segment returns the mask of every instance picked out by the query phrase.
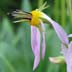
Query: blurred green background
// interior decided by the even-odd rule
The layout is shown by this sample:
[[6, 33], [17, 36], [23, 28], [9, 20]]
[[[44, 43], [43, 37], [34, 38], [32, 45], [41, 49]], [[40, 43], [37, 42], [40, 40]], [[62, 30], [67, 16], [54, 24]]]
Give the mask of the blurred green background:
[[[40, 61], [40, 63], [38, 67], [35, 71], [33, 71], [33, 65], [34, 57], [31, 47], [31, 40], [30, 25], [27, 23], [18, 23], [14, 24], [13, 22], [13, 18], [9, 15], [7, 14], [10, 13], [15, 10], [18, 9], [30, 12], [32, 10], [37, 8], [38, 6], [38, 4], [39, 0], [0, 0], [0, 72], [62, 72], [66, 72], [66, 65], [64, 64], [54, 64], [49, 61], [48, 57], [53, 56], [57, 56], [61, 55], [60, 41], [57, 36], [55, 32], [52, 27], [48, 24], [44, 25], [46, 26], [46, 52], [45, 59]], [[71, 3], [70, 1], [72, 0], [44, 0], [48, 2], [49, 7], [43, 11], [53, 19], [56, 21], [64, 28], [67, 33], [68, 34], [72, 32], [72, 12]]]

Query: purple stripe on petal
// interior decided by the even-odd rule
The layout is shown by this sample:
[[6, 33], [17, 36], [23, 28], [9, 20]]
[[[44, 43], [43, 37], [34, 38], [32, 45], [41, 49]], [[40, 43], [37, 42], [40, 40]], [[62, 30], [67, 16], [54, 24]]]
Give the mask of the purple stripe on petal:
[[45, 27], [43, 22], [41, 22], [42, 34], [42, 58], [44, 59], [45, 54], [46, 50], [46, 46], [45, 35]]
[[40, 61], [40, 33], [37, 27], [33, 26], [31, 26], [31, 42], [32, 50], [34, 54], [35, 57], [33, 70], [36, 69], [36, 68], [38, 65]]

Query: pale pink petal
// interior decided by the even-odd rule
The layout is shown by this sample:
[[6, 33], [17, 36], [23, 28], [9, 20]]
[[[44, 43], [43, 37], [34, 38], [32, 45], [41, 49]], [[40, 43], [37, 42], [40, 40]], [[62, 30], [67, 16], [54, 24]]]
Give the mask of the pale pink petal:
[[64, 30], [57, 22], [53, 21], [50, 17], [43, 13], [42, 12], [43, 16], [44, 19], [45, 17], [46, 21], [47, 19], [49, 23], [50, 21], [50, 23], [53, 27], [57, 34], [62, 43], [67, 45], [69, 42], [67, 34]]
[[32, 50], [34, 54], [35, 58], [34, 63], [33, 70], [36, 69], [36, 68], [38, 65], [40, 61], [40, 32], [37, 27], [33, 26], [31, 26], [31, 42]]
[[68, 45], [69, 42], [67, 34], [64, 30], [57, 22], [53, 21], [52, 20], [52, 25], [56, 32], [58, 36], [62, 43]]
[[34, 71], [37, 67], [40, 61], [40, 54], [36, 56], [35, 55], [34, 64], [33, 69]]

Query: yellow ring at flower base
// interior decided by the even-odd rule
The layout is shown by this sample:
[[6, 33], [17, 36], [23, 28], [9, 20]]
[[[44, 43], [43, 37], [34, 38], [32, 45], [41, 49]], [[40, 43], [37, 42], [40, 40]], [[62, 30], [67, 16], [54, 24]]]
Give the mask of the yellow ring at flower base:
[[35, 10], [31, 12], [32, 16], [32, 18], [30, 22], [30, 24], [35, 26], [39, 24], [40, 24], [40, 18], [42, 15], [42, 14], [39, 10]]

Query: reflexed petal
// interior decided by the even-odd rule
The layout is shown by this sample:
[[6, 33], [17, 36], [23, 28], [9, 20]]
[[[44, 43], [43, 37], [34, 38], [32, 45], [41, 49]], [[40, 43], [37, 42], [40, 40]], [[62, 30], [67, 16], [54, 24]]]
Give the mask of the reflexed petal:
[[45, 54], [46, 50], [46, 46], [45, 35], [45, 27], [43, 22], [41, 22], [42, 34], [42, 58], [44, 59]]
[[56, 32], [62, 43], [67, 45], [69, 42], [68, 37], [66, 33], [62, 27], [56, 22], [51, 19], [50, 17], [43, 13], [43, 19], [44, 17], [47, 21], [48, 19], [48, 22], [50, 22]]
[[37, 28], [33, 26], [31, 26], [31, 42], [32, 50], [34, 54], [35, 57], [33, 70], [36, 69], [36, 68], [38, 65], [40, 61], [40, 33], [38, 29], [39, 28]]
[[52, 25], [56, 32], [62, 43], [68, 45], [69, 41], [66, 33], [62, 27], [57, 23], [54, 21], [53, 20]]

